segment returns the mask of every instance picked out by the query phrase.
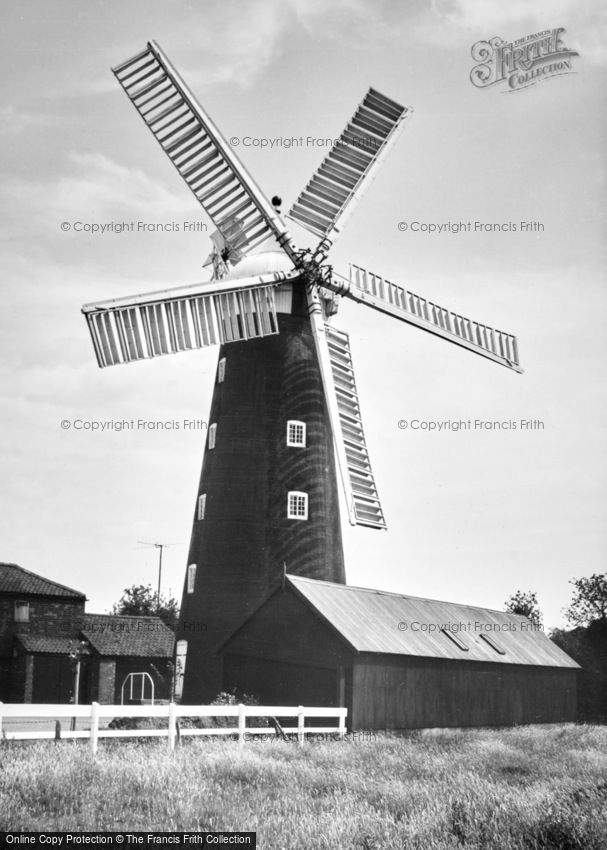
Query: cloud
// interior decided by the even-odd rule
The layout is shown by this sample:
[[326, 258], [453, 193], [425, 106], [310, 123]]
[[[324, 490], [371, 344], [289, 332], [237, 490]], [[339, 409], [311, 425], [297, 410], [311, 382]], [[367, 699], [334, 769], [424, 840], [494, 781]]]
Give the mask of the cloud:
[[[219, 84], [234, 85], [247, 89], [251, 87], [280, 54], [287, 43], [286, 32], [289, 20], [288, 5], [277, 0], [257, 0], [249, 3], [235, 5], [226, 3], [208, 10], [204, 17], [195, 22], [190, 19], [172, 30], [166, 39], [167, 52], [172, 56], [171, 45], [178, 47], [184, 58], [179, 60], [179, 70], [187, 81], [199, 87], [208, 87]], [[161, 44], [165, 48], [165, 37]]]
[[0, 108], [0, 135], [6, 136], [11, 135], [16, 135], [24, 131], [41, 124], [43, 120], [40, 115], [19, 110], [12, 105], [8, 105]]
[[121, 165], [99, 152], [83, 152], [71, 151], [65, 158], [62, 173], [46, 178], [15, 178], [6, 180], [0, 194], [3, 207], [13, 211], [13, 220], [19, 223], [19, 211], [27, 218], [30, 227], [33, 219], [44, 222], [54, 233], [60, 221], [85, 217], [106, 220], [144, 218], [148, 220], [168, 218], [183, 214], [187, 193], [170, 191], [164, 187], [162, 181], [149, 176], [139, 169]]

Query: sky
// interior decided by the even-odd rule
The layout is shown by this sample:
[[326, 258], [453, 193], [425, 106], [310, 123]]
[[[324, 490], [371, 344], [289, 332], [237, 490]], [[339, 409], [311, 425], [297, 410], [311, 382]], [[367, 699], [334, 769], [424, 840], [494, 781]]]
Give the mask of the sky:
[[[343, 302], [334, 324], [349, 333], [367, 442], [389, 530], [343, 527], [348, 583], [500, 609], [516, 590], [536, 591], [546, 627], [561, 625], [572, 591], [569, 579], [605, 571], [607, 491], [605, 437], [606, 394], [605, 117], [607, 29], [601, 3], [587, 0], [390, 2], [298, 0], [102, 2], [10, 0], [3, 4], [0, 37], [4, 95], [0, 111], [3, 309], [0, 313], [0, 544], [0, 557], [88, 594], [87, 610], [103, 613], [133, 584], [157, 584], [157, 550], [137, 542], [167, 542], [161, 589], [180, 598], [206, 431], [93, 431], [75, 426], [76, 421], [207, 419], [218, 352], [214, 348], [99, 371], [80, 309], [87, 302], [205, 280], [212, 225], [124, 95], [109, 69], [157, 40], [204, 106], [268, 197], [279, 193], [288, 209], [328, 151], [319, 140], [338, 136], [370, 85], [414, 111], [397, 143], [351, 217], [329, 259], [345, 275], [351, 261], [460, 313], [519, 336], [522, 376], [363, 306]], [[573, 51], [572, 71], [513, 92], [503, 83], [479, 89], [470, 80], [473, 44], [497, 36], [509, 42], [559, 27]], [[84, 225], [125, 222], [180, 223], [179, 232], [85, 232]], [[426, 430], [421, 422], [515, 422], [517, 429]], [[472, 221], [472, 231], [429, 233], [416, 226]], [[255, 139], [311, 138], [301, 146], [256, 146]], [[474, 231], [474, 222], [517, 225], [516, 230]], [[297, 245], [313, 246], [315, 237], [292, 224]], [[543, 225], [522, 233], [520, 221]], [[521, 420], [543, 424], [523, 430]], [[183, 222], [201, 224], [186, 233]]]

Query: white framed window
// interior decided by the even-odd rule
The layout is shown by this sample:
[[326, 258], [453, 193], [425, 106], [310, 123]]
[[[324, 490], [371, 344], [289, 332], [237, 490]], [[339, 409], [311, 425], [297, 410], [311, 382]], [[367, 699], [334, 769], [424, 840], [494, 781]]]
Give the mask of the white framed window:
[[201, 494], [198, 498], [197, 518], [199, 521], [205, 519], [206, 501], [206, 494]]
[[29, 622], [30, 616], [29, 601], [24, 601], [16, 600], [14, 604], [14, 622], [21, 622], [25, 623]]
[[174, 694], [175, 698], [180, 699], [183, 691], [183, 684], [187, 655], [188, 642], [185, 640], [178, 640], [176, 644], [175, 673], [175, 679]]
[[288, 506], [287, 515], [289, 519], [308, 520], [308, 494], [298, 491], [290, 491], [288, 494]]
[[216, 439], [217, 425], [218, 424], [214, 423], [209, 426], [208, 441], [208, 449], [214, 449], [216, 444]]
[[221, 383], [225, 380], [226, 359], [225, 357], [221, 357], [218, 363], [217, 378], [217, 383]]
[[193, 593], [194, 591], [196, 575], [197, 565], [195, 564], [190, 564], [187, 568], [187, 593]]
[[289, 420], [287, 423], [287, 434], [286, 438], [287, 446], [294, 447], [306, 447], [306, 425], [304, 422], [296, 420]]

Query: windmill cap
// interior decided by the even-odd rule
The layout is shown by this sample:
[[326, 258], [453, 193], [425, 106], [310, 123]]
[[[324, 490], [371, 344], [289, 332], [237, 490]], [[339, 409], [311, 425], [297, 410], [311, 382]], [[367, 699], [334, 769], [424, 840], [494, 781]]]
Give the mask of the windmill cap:
[[293, 271], [293, 264], [285, 252], [279, 248], [276, 239], [272, 238], [265, 242], [255, 251], [245, 257], [234, 267], [229, 271], [223, 280], [232, 280], [252, 277], [267, 273]]

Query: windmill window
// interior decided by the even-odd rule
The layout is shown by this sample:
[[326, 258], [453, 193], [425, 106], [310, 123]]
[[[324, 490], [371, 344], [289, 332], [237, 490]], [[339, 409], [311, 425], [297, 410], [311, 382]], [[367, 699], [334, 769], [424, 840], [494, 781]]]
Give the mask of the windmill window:
[[187, 569], [187, 593], [192, 594], [194, 590], [196, 576], [197, 564], [190, 564]]
[[221, 383], [225, 380], [226, 358], [224, 357], [219, 360], [218, 364], [217, 379], [217, 383]]
[[206, 494], [200, 494], [198, 500], [198, 505], [197, 518], [199, 521], [205, 519], [206, 501]]
[[208, 441], [208, 449], [214, 449], [216, 444], [216, 440], [217, 424], [213, 423], [209, 428]]
[[501, 655], [506, 655], [505, 651], [499, 646], [493, 638], [483, 633], [481, 633], [479, 637], [497, 653]]
[[306, 447], [306, 424], [303, 422], [295, 420], [289, 420], [287, 423], [287, 446], [294, 447]]
[[30, 617], [29, 602], [27, 601], [20, 601], [16, 600], [14, 604], [14, 622], [21, 622], [25, 623], [29, 622]]
[[297, 491], [291, 491], [288, 495], [288, 519], [307, 520], [308, 518], [308, 495], [305, 493]]
[[452, 631], [447, 629], [440, 629], [440, 632], [444, 635], [461, 650], [467, 652], [469, 651], [469, 647]]

